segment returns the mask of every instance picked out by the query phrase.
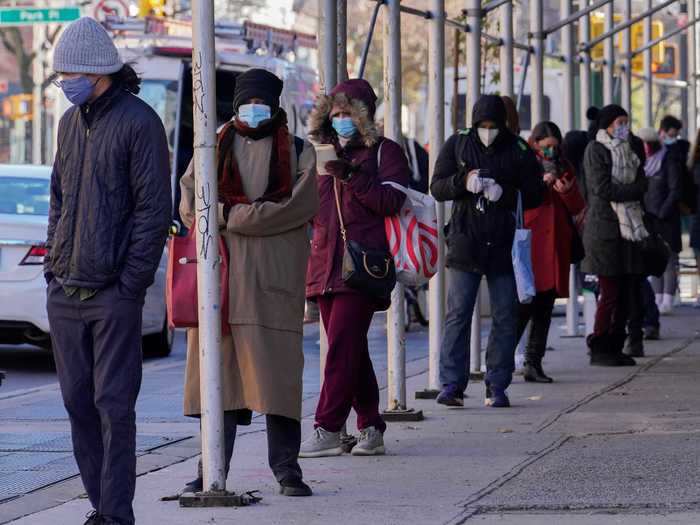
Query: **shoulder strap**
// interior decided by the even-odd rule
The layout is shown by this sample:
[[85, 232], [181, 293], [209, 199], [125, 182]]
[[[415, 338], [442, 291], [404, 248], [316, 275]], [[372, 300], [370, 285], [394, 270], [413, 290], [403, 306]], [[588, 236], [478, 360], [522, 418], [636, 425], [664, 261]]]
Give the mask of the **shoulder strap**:
[[338, 180], [334, 178], [333, 182], [333, 186], [335, 198], [337, 213], [339, 219], [341, 236], [344, 244], [347, 244], [347, 236], [343, 218], [341, 208], [341, 202], [339, 193], [338, 188]]
[[300, 137], [294, 136], [294, 144], [296, 152], [297, 160], [299, 159], [303, 151], [304, 147], [304, 141]]
[[470, 130], [466, 129], [467, 130], [459, 130], [457, 134], [457, 138], [455, 141], [455, 147], [454, 152], [455, 160], [460, 168], [463, 168], [465, 164], [463, 160], [463, 152], [466, 146], [467, 136]]

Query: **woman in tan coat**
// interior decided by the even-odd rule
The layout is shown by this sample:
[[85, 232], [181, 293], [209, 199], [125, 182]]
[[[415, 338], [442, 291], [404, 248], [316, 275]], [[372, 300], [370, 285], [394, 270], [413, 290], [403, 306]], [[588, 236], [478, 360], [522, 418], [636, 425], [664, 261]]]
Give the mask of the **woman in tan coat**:
[[[235, 118], [220, 130], [218, 140], [219, 225], [229, 251], [229, 334], [223, 337], [223, 382], [225, 437], [225, 462], [227, 469], [231, 460], [237, 425], [249, 425], [253, 411], [266, 415], [270, 466], [285, 496], [309, 496], [312, 490], [303, 482], [298, 461], [302, 394], [304, 289], [306, 268], [310, 247], [305, 227], [318, 210], [318, 196], [315, 178], [315, 155], [310, 144], [303, 145], [288, 131], [285, 111], [278, 106], [283, 82], [266, 70], [252, 69], [237, 77], [234, 99]], [[197, 329], [188, 332], [184, 414], [195, 417], [200, 416], [199, 354]], [[179, 210], [187, 228], [193, 226], [195, 201], [193, 168], [192, 163], [181, 181], [182, 197]], [[198, 477], [185, 488], [189, 492], [202, 490], [201, 467]]]

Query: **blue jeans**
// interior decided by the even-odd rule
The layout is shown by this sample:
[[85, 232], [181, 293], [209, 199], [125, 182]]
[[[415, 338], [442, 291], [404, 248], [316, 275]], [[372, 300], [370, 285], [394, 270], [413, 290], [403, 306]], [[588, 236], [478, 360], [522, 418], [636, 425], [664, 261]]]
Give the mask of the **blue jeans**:
[[[468, 382], [468, 368], [470, 353], [470, 341], [471, 321], [477, 295], [478, 288], [482, 278], [482, 274], [448, 269], [448, 300], [445, 330], [440, 359], [440, 381], [443, 386], [454, 385], [462, 391], [466, 389]], [[518, 302], [514, 274], [510, 273], [486, 273], [491, 305], [492, 323], [486, 354], [486, 384], [504, 390], [511, 384], [515, 363], [514, 357], [517, 341]]]

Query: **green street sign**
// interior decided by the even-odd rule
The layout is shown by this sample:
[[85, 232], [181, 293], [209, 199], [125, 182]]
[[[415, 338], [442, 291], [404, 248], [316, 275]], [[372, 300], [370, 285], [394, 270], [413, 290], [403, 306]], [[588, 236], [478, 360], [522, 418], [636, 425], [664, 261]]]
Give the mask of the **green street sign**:
[[15, 26], [69, 22], [80, 18], [80, 7], [62, 7], [60, 8], [4, 8], [0, 9], [0, 26], [7, 25], [11, 25]]

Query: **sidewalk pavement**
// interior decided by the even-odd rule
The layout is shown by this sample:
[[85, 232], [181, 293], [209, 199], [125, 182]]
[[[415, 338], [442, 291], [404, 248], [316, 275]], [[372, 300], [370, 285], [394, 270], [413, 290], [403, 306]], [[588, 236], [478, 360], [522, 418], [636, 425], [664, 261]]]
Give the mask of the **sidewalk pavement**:
[[[687, 525], [700, 523], [700, 414], [697, 383], [700, 376], [700, 343], [698, 335], [700, 312], [684, 306], [675, 316], [663, 319], [662, 340], [647, 344], [647, 355], [636, 368], [590, 368], [583, 339], [560, 338], [562, 318], [554, 319], [545, 369], [557, 381], [552, 385], [528, 384], [517, 375], [509, 391], [513, 408], [499, 409], [483, 407], [483, 383], [470, 383], [464, 409], [447, 409], [429, 401], [413, 400], [413, 393], [426, 387], [426, 359], [412, 362], [407, 386], [410, 407], [422, 409], [426, 417], [421, 423], [390, 423], [386, 435], [387, 456], [373, 458], [343, 457], [300, 460], [306, 478], [316, 494], [311, 498], [290, 499], [277, 495], [277, 486], [268, 468], [264, 425], [257, 424], [237, 441], [228, 488], [239, 492], [260, 489], [264, 501], [247, 508], [181, 509], [176, 502], [162, 502], [159, 498], [174, 494], [195, 474], [196, 457], [138, 477], [135, 509], [138, 525], [221, 524], [434, 524], [533, 524], [551, 523], [576, 525], [673, 523]], [[68, 525], [80, 523], [90, 509], [87, 499], [78, 499], [12, 522], [18, 525]], [[304, 436], [311, 430], [315, 398], [304, 404]]]

